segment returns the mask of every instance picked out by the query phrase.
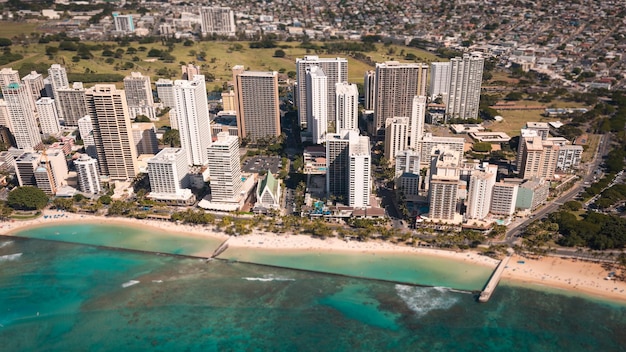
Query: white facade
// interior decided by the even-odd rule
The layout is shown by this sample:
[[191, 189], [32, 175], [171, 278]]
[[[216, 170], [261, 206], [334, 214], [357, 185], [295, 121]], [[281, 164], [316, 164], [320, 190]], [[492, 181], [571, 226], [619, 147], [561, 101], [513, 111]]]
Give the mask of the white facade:
[[83, 192], [93, 194], [97, 194], [101, 192], [101, 187], [99, 174], [98, 170], [97, 159], [92, 158], [85, 154], [83, 154], [74, 163], [76, 167], [78, 179], [79, 189]]
[[349, 182], [349, 191], [348, 206], [353, 207], [370, 207], [371, 175], [371, 156], [368, 148], [367, 150], [356, 152], [357, 151], [351, 152], [350, 157], [349, 171], [350, 175]]
[[117, 12], [113, 12], [112, 14], [115, 27], [116, 31], [128, 34], [133, 33], [135, 29], [132, 15], [121, 15]]
[[390, 118], [386, 120], [384, 147], [384, 157], [390, 162], [395, 162], [395, 157], [398, 153], [407, 149], [408, 134], [409, 126], [409, 118], [405, 117], [398, 117], [394, 118]]
[[420, 155], [416, 151], [408, 149], [410, 150], [403, 150], [396, 154], [395, 163], [395, 170], [396, 176], [406, 173], [419, 174], [420, 170]]
[[0, 70], [0, 87], [8, 86], [9, 84], [14, 83], [21, 83], [19, 76], [19, 72], [18, 71], [11, 68], [3, 68], [1, 69]]
[[54, 99], [46, 97], [37, 100], [36, 105], [37, 113], [38, 113], [41, 131], [44, 134], [57, 134], [60, 130], [59, 121], [55, 104]]
[[42, 93], [44, 90], [44, 81], [43, 76], [35, 71], [30, 71], [32, 72], [22, 78], [22, 82], [28, 87], [33, 98], [33, 101], [37, 101], [38, 99], [42, 97]]
[[0, 99], [0, 126], [4, 126], [8, 128], [8, 129], [12, 131], [13, 130], [9, 113], [8, 107], [6, 102], [4, 99]]
[[299, 118], [301, 126], [308, 124], [306, 110], [307, 103], [306, 84], [306, 76], [307, 68], [314, 66], [320, 67], [323, 71], [327, 78], [327, 105], [328, 103], [327, 111], [328, 115], [333, 117], [336, 116], [335, 110], [336, 94], [335, 90], [337, 83], [343, 82], [348, 80], [348, 61], [344, 58], [322, 58], [313, 55], [296, 59], [296, 104], [299, 110]]
[[33, 149], [40, 144], [42, 141], [37, 124], [35, 113], [31, 107], [32, 98], [30, 92], [24, 84], [16, 83], [12, 83], [7, 86], [2, 87], [2, 91], [8, 110], [12, 128], [12, 132], [15, 138], [18, 149]]
[[484, 60], [481, 53], [476, 52], [469, 54], [464, 54], [462, 58], [458, 57], [450, 60], [450, 84], [448, 94], [446, 101], [446, 115], [450, 118], [474, 119], [478, 117], [480, 97]]
[[471, 219], [477, 219], [482, 220], [489, 214], [490, 209], [493, 187], [496, 182], [497, 166], [493, 165], [489, 165], [480, 170], [473, 170], [470, 179], [467, 203], [466, 218]]
[[445, 97], [447, 95], [450, 83], [450, 69], [451, 67], [450, 62], [432, 62], [430, 68], [430, 77], [429, 94], [430, 98], [434, 100], [439, 96]]
[[459, 163], [461, 154], [455, 151], [447, 150], [443, 150], [433, 156], [431, 163], [431, 177], [429, 187], [429, 200], [430, 204], [429, 217], [433, 220], [455, 220], [458, 214], [456, 211], [460, 176]]
[[234, 36], [236, 31], [234, 12], [229, 7], [202, 7], [200, 11], [201, 21], [201, 29], [203, 34], [212, 34]]
[[509, 183], [499, 182], [494, 184], [492, 191], [492, 195], [490, 207], [490, 212], [495, 215], [500, 215], [507, 216], [514, 215], [519, 185], [516, 183]]
[[556, 169], [560, 171], [565, 171], [570, 170], [579, 166], [581, 159], [583, 151], [583, 147], [579, 145], [564, 145], [559, 148], [557, 164]]
[[374, 110], [374, 98], [375, 76], [375, 71], [370, 70], [365, 72], [364, 79], [364, 106], [365, 110]]
[[153, 157], [147, 160], [149, 177], [151, 189], [151, 193], [164, 194], [182, 194], [182, 190], [189, 187], [189, 166], [187, 163], [187, 159], [185, 152], [182, 148], [165, 148]]
[[158, 97], [163, 107], [168, 107], [172, 109], [175, 107], [175, 99], [173, 89], [173, 85], [174, 87], [173, 81], [169, 79], [165, 79], [161, 78], [155, 83]]
[[150, 78], [149, 76], [144, 76], [139, 72], [131, 72], [130, 76], [125, 77], [123, 81], [125, 90], [127, 103], [129, 110], [131, 119], [135, 119], [139, 115], [147, 116], [151, 120], [155, 120], [156, 116]]
[[329, 133], [326, 142], [326, 189], [328, 194], [338, 198], [345, 197], [344, 201], [355, 207], [368, 207], [371, 187], [371, 158], [369, 137], [359, 135], [358, 131], [352, 130], [343, 130], [338, 133]]
[[205, 80], [203, 75], [195, 75], [192, 81], [182, 80], [175, 80], [174, 85], [175, 107], [179, 130], [181, 146], [185, 151], [188, 161], [188, 165], [206, 165], [208, 161], [207, 156], [207, 149], [211, 143], [211, 132], [209, 122], [209, 115], [207, 98]]
[[312, 140], [314, 144], [322, 144], [328, 129], [328, 105], [327, 101], [328, 95], [328, 81], [326, 76], [321, 68], [317, 66], [307, 67], [306, 84], [307, 104], [306, 108], [307, 112], [307, 125], [312, 134]]
[[347, 129], [358, 130], [358, 115], [359, 93], [356, 84], [350, 84], [346, 82], [336, 83], [336, 106], [335, 127], [335, 131], [339, 131]]
[[[47, 78], [51, 85], [53, 96], [53, 98], [56, 98], [56, 91], [61, 88], [68, 87], [69, 84], [65, 67], [58, 64], [52, 64], [48, 70], [48, 76]], [[63, 118], [63, 116], [61, 115], [58, 117]]]
[[226, 132], [221, 132], [217, 134], [217, 139], [208, 149], [209, 168], [210, 172], [211, 201], [231, 201], [239, 199], [243, 184], [241, 177], [241, 173], [239, 147], [239, 139], [235, 136], [231, 136]]
[[426, 113], [427, 101], [427, 96], [415, 96], [413, 101], [410, 124], [409, 129], [409, 139], [408, 146], [412, 149], [418, 150], [418, 143], [422, 138], [424, 134], [424, 126]]
[[430, 133], [426, 133], [418, 143], [418, 151], [420, 156], [421, 162], [428, 163], [433, 152], [433, 150], [440, 149], [445, 149], [454, 151], [463, 154], [465, 141], [464, 138], [454, 137], [444, 137], [434, 136]]
[[92, 120], [88, 114], [78, 120], [78, 126], [80, 135], [86, 152], [89, 156], [93, 158], [98, 158], [95, 150], [95, 143], [93, 133], [93, 127]]

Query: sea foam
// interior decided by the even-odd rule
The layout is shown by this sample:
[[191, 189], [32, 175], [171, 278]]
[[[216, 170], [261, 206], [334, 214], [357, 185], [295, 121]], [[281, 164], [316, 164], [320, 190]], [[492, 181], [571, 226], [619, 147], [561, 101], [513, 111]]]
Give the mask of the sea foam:
[[16, 254], [12, 254], [0, 256], [0, 262], [7, 261], [11, 261], [18, 260], [22, 255], [22, 253], [14, 253]]
[[412, 311], [419, 317], [425, 316], [425, 315], [434, 310], [443, 310], [448, 309], [455, 305], [459, 300], [459, 298], [452, 294], [450, 294], [450, 289], [443, 287], [417, 287], [397, 284], [395, 287], [397, 293]]
[[282, 277], [270, 275], [264, 275], [264, 277], [245, 277], [242, 279], [249, 281], [259, 281], [263, 282], [278, 281], [295, 281], [295, 279]]
[[8, 241], [0, 243], [0, 248], [3, 248], [12, 244], [14, 242], [12, 241]]

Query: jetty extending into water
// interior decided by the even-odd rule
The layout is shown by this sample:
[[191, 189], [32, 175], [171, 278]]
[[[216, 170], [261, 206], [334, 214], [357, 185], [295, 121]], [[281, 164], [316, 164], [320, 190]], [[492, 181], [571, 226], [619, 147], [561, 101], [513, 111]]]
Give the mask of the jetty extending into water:
[[509, 254], [497, 265], [496, 269], [487, 283], [483, 290], [480, 294], [478, 301], [482, 303], [488, 302], [488, 301], [495, 290], [500, 280], [504, 270], [508, 264], [508, 263], [511, 258], [511, 254]]

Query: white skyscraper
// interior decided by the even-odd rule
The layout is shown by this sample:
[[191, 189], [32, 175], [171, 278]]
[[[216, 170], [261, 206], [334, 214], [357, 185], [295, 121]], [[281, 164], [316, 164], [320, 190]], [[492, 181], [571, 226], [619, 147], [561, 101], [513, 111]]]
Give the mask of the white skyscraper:
[[41, 136], [37, 124], [35, 113], [31, 107], [32, 97], [29, 90], [24, 84], [16, 83], [12, 83], [1, 88], [8, 110], [12, 128], [12, 132], [15, 138], [18, 149], [34, 149], [39, 146], [42, 142]]
[[431, 175], [429, 187], [429, 200], [430, 204], [429, 217], [434, 220], [448, 220], [456, 222], [462, 221], [456, 210], [460, 175], [459, 166], [461, 153], [444, 149], [442, 149], [432, 156], [431, 167]]
[[113, 84], [98, 84], [86, 91], [86, 98], [89, 114], [92, 120], [94, 140], [101, 174], [109, 177], [113, 180], [127, 181], [132, 179], [138, 174], [137, 157], [131, 130], [131, 124], [126, 105], [124, 90], [118, 90]]
[[147, 116], [151, 120], [155, 120], [156, 116], [150, 78], [149, 76], [144, 76], [139, 72], [131, 72], [130, 76], [125, 77], [123, 82], [131, 120], [134, 119], [139, 115]]
[[213, 202], [238, 200], [239, 199], [243, 184], [241, 177], [241, 173], [239, 147], [239, 141], [237, 136], [231, 136], [226, 132], [220, 132], [217, 136], [217, 140], [208, 148], [209, 170], [211, 177], [210, 183], [211, 193], [211, 201]]
[[0, 70], [0, 87], [4, 87], [7, 86], [12, 83], [21, 83], [19, 76], [19, 72], [18, 71], [11, 68], [3, 68], [1, 69]]
[[189, 177], [189, 167], [184, 149], [178, 148], [165, 148], [156, 155], [147, 161], [149, 178], [151, 191], [148, 197], [155, 200], [178, 204], [188, 204], [193, 202], [195, 198], [189, 188], [190, 184]]
[[4, 99], [0, 99], [0, 126], [4, 126], [8, 128], [8, 129], [12, 131], [13, 130], [10, 118], [9, 113], [8, 107], [6, 102]]
[[328, 81], [326, 76], [321, 68], [317, 66], [307, 68], [306, 80], [307, 108], [307, 125], [312, 134], [312, 140], [314, 144], [322, 144], [328, 129], [328, 105], [327, 101]]
[[78, 160], [74, 161], [76, 168], [78, 178], [79, 188], [82, 192], [93, 194], [101, 193], [100, 177], [99, 177], [97, 161], [96, 159], [92, 158], [85, 154], [82, 154]]
[[85, 149], [85, 151], [89, 156], [93, 158], [97, 158], [97, 155], [93, 133], [94, 128], [93, 127], [92, 120], [88, 114], [78, 120], [78, 125], [80, 136], [83, 141], [83, 145]]
[[422, 163], [428, 163], [432, 154], [434, 150], [446, 149], [457, 152], [463, 155], [465, 140], [461, 137], [446, 137], [434, 136], [430, 133], [425, 133], [421, 140], [418, 143], [418, 150], [420, 157]]
[[115, 29], [116, 31], [121, 32], [126, 34], [130, 34], [134, 32], [135, 28], [133, 19], [133, 15], [122, 15], [117, 12], [113, 12], [112, 15], [114, 21]]
[[418, 148], [418, 141], [421, 140], [424, 133], [424, 126], [426, 113], [427, 101], [427, 96], [414, 96], [413, 103], [411, 115], [411, 119], [409, 129], [409, 140], [408, 144], [409, 148], [417, 150]]
[[397, 117], [387, 119], [386, 122], [384, 146], [384, 157], [390, 162], [394, 163], [396, 154], [407, 149], [409, 122], [409, 117]]
[[420, 182], [420, 156], [416, 151], [408, 149], [401, 152], [396, 155], [395, 171], [396, 179], [396, 189], [401, 190], [401, 191], [407, 200], [414, 200], [419, 194]]
[[32, 72], [22, 78], [22, 82], [28, 87], [33, 98], [33, 101], [37, 101], [38, 99], [42, 97], [42, 93], [44, 90], [44, 80], [42, 74], [37, 73], [36, 71], [32, 71]]
[[57, 134], [60, 130], [59, 121], [55, 104], [54, 99], [46, 97], [44, 97], [37, 100], [36, 105], [37, 113], [38, 113], [41, 131], [44, 134]]
[[367, 110], [374, 110], [374, 99], [375, 77], [375, 71], [370, 70], [365, 72], [364, 79], [364, 108]]
[[336, 84], [348, 80], [348, 61], [344, 58], [320, 58], [317, 56], [306, 56], [302, 59], [296, 59], [296, 79], [297, 83], [296, 90], [296, 104], [299, 110], [298, 111], [300, 124], [304, 126], [308, 123], [306, 111], [307, 102], [306, 85], [306, 76], [307, 68], [313, 66], [319, 66], [327, 77], [327, 91], [328, 95], [326, 100], [328, 105], [327, 111], [329, 116], [333, 117], [336, 116], [335, 109], [336, 96], [335, 95]]
[[185, 151], [188, 161], [188, 165], [206, 165], [208, 161], [206, 152], [212, 140], [209, 122], [209, 115], [205, 79], [203, 75], [195, 75], [192, 81], [184, 80], [176, 80], [174, 83], [174, 91], [176, 116], [179, 129], [181, 146]]
[[371, 156], [370, 151], [369, 138], [365, 136], [359, 136], [358, 131], [352, 130], [343, 130], [338, 133], [329, 133], [326, 142], [326, 161], [327, 165], [326, 182], [327, 193], [340, 199], [354, 207], [366, 207], [370, 206], [369, 202], [371, 186]]
[[[53, 97], [56, 98], [56, 91], [61, 88], [68, 87], [69, 84], [65, 67], [58, 64], [52, 64], [48, 71], [48, 79], [50, 82], [52, 89]], [[61, 115], [60, 118], [64, 118]]]
[[175, 106], [175, 100], [173, 90], [173, 81], [169, 79], [165, 79], [161, 78], [155, 83], [158, 97], [160, 101], [164, 107], [168, 107], [173, 109]]
[[64, 152], [60, 149], [50, 148], [43, 153], [39, 165], [34, 171], [37, 187], [44, 191], [47, 194], [54, 195], [61, 186], [65, 185], [68, 174], [68, 168]]
[[346, 129], [358, 130], [358, 112], [359, 94], [356, 84], [350, 84], [346, 82], [336, 83], [336, 108], [335, 127], [335, 131], [340, 131]]
[[375, 125], [377, 130], [384, 129], [387, 118], [404, 117], [410, 117], [413, 109], [413, 101], [415, 96], [426, 96], [426, 91], [427, 81], [428, 65], [420, 63], [401, 63], [393, 61], [376, 64], [374, 96]]
[[63, 116], [65, 126], [77, 126], [78, 120], [87, 114], [86, 94], [86, 90], [83, 86], [83, 82], [74, 82], [71, 87], [65, 86], [67, 87], [58, 88], [55, 92], [54, 97], [59, 117]]
[[213, 34], [229, 36], [234, 36], [236, 31], [234, 12], [229, 7], [203, 7], [200, 9], [201, 23], [201, 30], [203, 34]]
[[430, 75], [429, 96], [433, 100], [439, 96], [443, 97], [447, 96], [450, 83], [450, 69], [451, 67], [450, 62], [432, 62], [430, 68]]
[[476, 219], [481, 220], [486, 218], [490, 210], [493, 188], [496, 182], [497, 169], [497, 165], [484, 165], [481, 169], [473, 170], [470, 177], [469, 189], [468, 193], [467, 202], [466, 218], [471, 219]]
[[518, 183], [509, 183], [500, 181], [502, 182], [495, 183], [492, 189], [492, 194], [490, 208], [490, 212], [495, 215], [502, 215], [509, 216], [514, 214], [515, 210], [517, 196], [519, 187]]
[[464, 54], [462, 58], [458, 57], [450, 60], [450, 83], [446, 105], [446, 114], [448, 118], [474, 119], [478, 117], [484, 61], [481, 53], [476, 52], [469, 54]]

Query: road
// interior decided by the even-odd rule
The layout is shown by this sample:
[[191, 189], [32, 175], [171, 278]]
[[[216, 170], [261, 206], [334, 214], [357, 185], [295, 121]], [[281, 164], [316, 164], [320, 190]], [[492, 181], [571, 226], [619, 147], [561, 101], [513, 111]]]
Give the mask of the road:
[[586, 176], [581, 180], [574, 184], [572, 188], [555, 200], [549, 203], [532, 215], [532, 217], [509, 229], [506, 234], [504, 242], [509, 245], [512, 245], [515, 241], [516, 237], [531, 223], [538, 219], [540, 219], [557, 210], [566, 202], [574, 199], [582, 190], [585, 182], [591, 182], [594, 176], [594, 171], [599, 169], [599, 166], [602, 162], [604, 157], [608, 154], [610, 143], [610, 135], [602, 135], [599, 143], [598, 150], [594, 157], [593, 161], [586, 171]]

